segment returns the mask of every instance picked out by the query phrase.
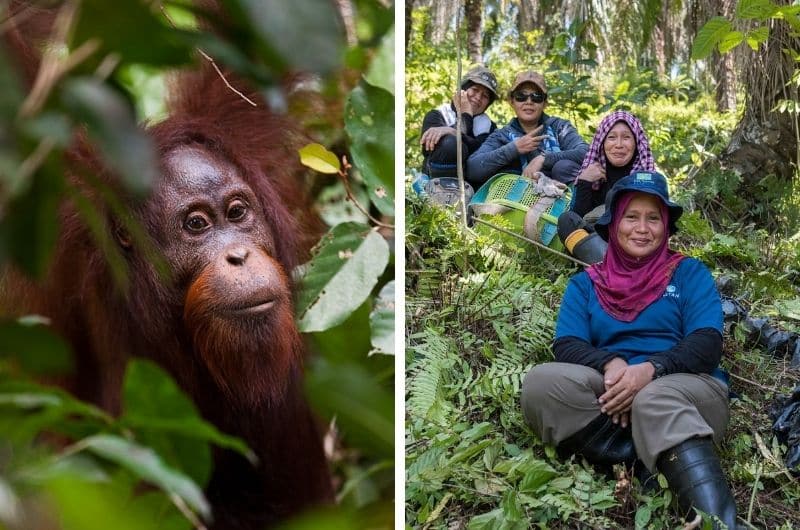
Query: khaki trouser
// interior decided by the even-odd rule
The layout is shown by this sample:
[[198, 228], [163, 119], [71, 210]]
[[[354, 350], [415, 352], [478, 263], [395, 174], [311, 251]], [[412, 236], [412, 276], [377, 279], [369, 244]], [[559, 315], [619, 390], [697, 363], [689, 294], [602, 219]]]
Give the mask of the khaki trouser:
[[[631, 413], [632, 436], [637, 455], [651, 472], [655, 472], [655, 463], [660, 453], [693, 437], [713, 436], [715, 442], [720, 443], [729, 419], [728, 390], [725, 384], [707, 374], [672, 374], [655, 380], [645, 386], [634, 398]], [[566, 363], [546, 363], [534, 367], [526, 376], [522, 387], [521, 401], [524, 418], [544, 443], [556, 445], [586, 426], [601, 413], [597, 398], [604, 393], [603, 377], [597, 370], [585, 366]]]

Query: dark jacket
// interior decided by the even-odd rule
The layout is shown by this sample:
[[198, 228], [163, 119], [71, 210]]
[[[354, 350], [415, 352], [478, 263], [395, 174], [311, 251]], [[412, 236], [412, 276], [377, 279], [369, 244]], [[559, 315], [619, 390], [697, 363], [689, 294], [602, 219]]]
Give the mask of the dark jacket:
[[556, 162], [563, 160], [570, 160], [579, 164], [583, 161], [589, 147], [574, 127], [568, 120], [543, 114], [541, 122], [545, 125], [544, 130], [551, 129], [561, 151], [543, 151], [544, 143], [535, 151], [522, 155], [518, 152], [513, 142], [517, 138], [525, 134], [517, 118], [512, 119], [506, 126], [493, 132], [469, 158], [467, 164], [467, 170], [472, 180], [483, 181], [498, 173], [504, 172], [521, 174], [524, 165], [543, 153], [545, 157], [543, 172], [548, 173]]
[[[441, 176], [456, 176], [457, 146], [455, 135], [445, 135], [436, 145], [432, 151], [423, 150], [424, 159], [422, 168], [425, 173], [432, 177]], [[496, 130], [497, 126], [487, 115], [483, 114], [474, 117], [467, 113], [462, 113], [462, 143], [463, 163], [465, 164], [469, 155], [476, 150], [491, 133]], [[424, 118], [422, 128], [422, 133], [433, 127], [455, 127], [455, 108], [452, 102], [449, 106], [451, 120], [448, 120], [442, 112], [444, 105], [427, 113]], [[474, 131], [476, 119], [482, 120], [483, 133], [476, 135]]]

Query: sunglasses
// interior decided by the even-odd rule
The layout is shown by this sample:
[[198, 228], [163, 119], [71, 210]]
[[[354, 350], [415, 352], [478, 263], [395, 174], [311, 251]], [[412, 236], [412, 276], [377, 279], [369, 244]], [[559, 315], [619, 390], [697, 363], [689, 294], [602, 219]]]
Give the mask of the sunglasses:
[[543, 94], [535, 92], [528, 93], [522, 92], [515, 92], [512, 96], [516, 102], [524, 102], [529, 99], [535, 103], [540, 103], [544, 102], [547, 98], [546, 94]]

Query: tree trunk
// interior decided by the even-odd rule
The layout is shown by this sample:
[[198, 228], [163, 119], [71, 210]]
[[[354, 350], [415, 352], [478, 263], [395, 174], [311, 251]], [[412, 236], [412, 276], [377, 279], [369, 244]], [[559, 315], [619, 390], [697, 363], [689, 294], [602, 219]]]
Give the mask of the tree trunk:
[[784, 21], [771, 21], [769, 40], [751, 60], [747, 61], [748, 67], [743, 82], [747, 99], [744, 114], [736, 128], [726, 149], [719, 157], [723, 167], [734, 170], [742, 176], [743, 184], [752, 185], [768, 174], [774, 174], [785, 181], [794, 177], [798, 160], [798, 148], [796, 115], [771, 110], [783, 99], [798, 101], [798, 87], [786, 85], [794, 70], [794, 62], [782, 49], [800, 50], [800, 39], [790, 35], [790, 27]]
[[413, 14], [415, 0], [405, 0], [405, 48], [407, 51], [412, 28]]
[[431, 29], [430, 40], [433, 45], [439, 45], [443, 43], [451, 28], [451, 24], [457, 11], [460, 7], [460, 4], [449, 0], [433, 0], [431, 3]]
[[467, 50], [469, 59], [472, 64], [483, 64], [481, 47], [482, 34], [481, 30], [482, 22], [483, 0], [465, 0], [465, 13], [467, 32]]
[[718, 112], [731, 112], [736, 110], [736, 87], [735, 60], [734, 52], [732, 51], [719, 58], [716, 64], [716, 76], [717, 80], [715, 96]]
[[533, 30], [537, 27], [537, 9], [534, 0], [520, 0], [519, 4], [518, 21], [517, 27], [520, 34]]
[[656, 69], [658, 77], [661, 80], [665, 79], [667, 74], [667, 63], [665, 30], [658, 26], [653, 28], [652, 39], [652, 45], [656, 61]]
[[[736, 107], [736, 85], [735, 62], [735, 50], [721, 56], [715, 51], [712, 58], [716, 66], [715, 69], [716, 85], [715, 96], [718, 112], [728, 112], [735, 111]], [[718, 0], [719, 4], [720, 14], [727, 18], [731, 18], [734, 12], [735, 4], [734, 0]]]

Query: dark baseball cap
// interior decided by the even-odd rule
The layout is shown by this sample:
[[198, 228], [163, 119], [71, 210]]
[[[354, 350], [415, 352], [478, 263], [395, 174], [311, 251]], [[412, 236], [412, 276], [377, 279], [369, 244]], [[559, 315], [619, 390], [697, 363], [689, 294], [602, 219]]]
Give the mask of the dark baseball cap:
[[485, 87], [489, 90], [491, 102], [493, 102], [499, 97], [497, 91], [498, 83], [494, 74], [484, 66], [478, 66], [469, 70], [462, 78], [460, 85], [462, 89], [466, 89], [471, 84], [478, 84]]

